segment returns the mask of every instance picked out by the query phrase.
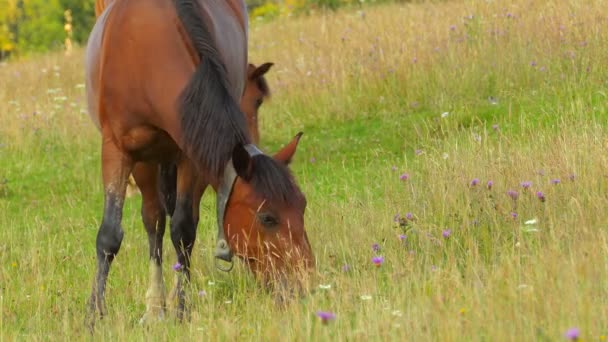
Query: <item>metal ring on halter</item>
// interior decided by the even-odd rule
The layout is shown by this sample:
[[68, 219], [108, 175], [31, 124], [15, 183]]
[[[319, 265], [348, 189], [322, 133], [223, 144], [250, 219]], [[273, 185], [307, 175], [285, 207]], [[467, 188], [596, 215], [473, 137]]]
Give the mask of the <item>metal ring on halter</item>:
[[229, 272], [233, 269], [234, 263], [235, 262], [231, 259], [228, 263], [229, 263], [229, 267], [226, 268], [222, 267], [222, 265], [219, 260], [221, 259], [217, 258], [214, 258], [214, 265], [216, 268], [217, 269], [224, 272]]

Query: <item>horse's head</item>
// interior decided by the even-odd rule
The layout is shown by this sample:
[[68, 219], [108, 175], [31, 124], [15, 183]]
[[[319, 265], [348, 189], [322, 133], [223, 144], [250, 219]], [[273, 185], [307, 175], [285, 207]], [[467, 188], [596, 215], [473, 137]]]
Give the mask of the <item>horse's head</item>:
[[273, 63], [265, 63], [257, 67], [253, 64], [248, 64], [247, 78], [243, 95], [241, 99], [240, 108], [245, 115], [247, 120], [248, 129], [254, 143], [258, 145], [259, 141], [258, 116], [258, 111], [265, 98], [271, 94], [266, 80], [264, 76], [273, 65]]
[[[226, 204], [223, 224], [225, 237], [233, 253], [244, 260], [254, 274], [268, 286], [275, 289], [277, 280], [281, 285], [286, 285], [292, 280], [302, 280], [301, 276], [314, 267], [315, 261], [304, 226], [304, 213], [306, 206], [306, 200], [287, 168], [296, 150], [301, 134], [300, 132], [291, 142], [272, 157], [261, 154], [253, 145], [237, 146], [233, 153], [232, 162], [237, 176]], [[297, 285], [304, 285], [300, 281]]]

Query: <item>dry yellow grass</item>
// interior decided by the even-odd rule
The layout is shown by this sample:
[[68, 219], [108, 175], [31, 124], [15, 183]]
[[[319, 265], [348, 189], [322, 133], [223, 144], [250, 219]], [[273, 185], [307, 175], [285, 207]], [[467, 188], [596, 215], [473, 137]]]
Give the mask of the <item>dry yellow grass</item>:
[[[139, 217], [139, 198], [127, 200], [124, 223], [127, 236], [110, 276], [108, 299], [111, 315], [100, 325], [95, 337], [122, 340], [327, 340], [496, 341], [561, 340], [566, 329], [578, 327], [584, 340], [603, 340], [608, 334], [608, 146], [606, 18], [604, 1], [514, 1], [476, 1], [391, 5], [252, 24], [250, 52], [253, 63], [276, 62], [268, 77], [274, 98], [262, 108], [263, 147], [273, 150], [303, 127], [306, 132], [293, 169], [309, 199], [306, 220], [311, 242], [318, 260], [317, 292], [285, 309], [275, 308], [271, 297], [259, 289], [241, 267], [228, 276], [214, 270], [211, 262], [214, 216], [212, 197], [204, 200], [194, 263], [193, 320], [180, 325], [170, 320], [143, 329], [136, 323], [144, 309], [143, 301], [147, 279], [147, 244]], [[55, 54], [0, 65], [0, 242], [0, 336], [4, 339], [87, 339], [81, 319], [94, 270], [94, 241], [102, 206], [99, 167], [99, 137], [85, 113], [81, 49], [71, 57]], [[318, 309], [335, 312], [337, 319], [324, 326], [314, 314]], [[173, 254], [167, 237], [165, 279], [170, 283]], [[392, 220], [397, 212], [402, 218], [409, 212], [414, 216], [401, 228]], [[385, 257], [383, 266], [374, 268], [370, 258], [377, 253]], [[516, 201], [506, 194], [510, 189], [519, 193]], [[381, 251], [373, 253], [372, 243], [378, 243]], [[527, 191], [521, 183], [532, 182]], [[194, 296], [203, 289], [207, 296]]]

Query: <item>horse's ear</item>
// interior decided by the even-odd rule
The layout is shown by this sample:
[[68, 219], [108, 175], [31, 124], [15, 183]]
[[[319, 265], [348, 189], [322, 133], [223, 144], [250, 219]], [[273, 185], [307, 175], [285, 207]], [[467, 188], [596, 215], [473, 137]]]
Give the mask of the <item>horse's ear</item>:
[[300, 139], [303, 134], [303, 132], [299, 132], [292, 140], [289, 144], [284, 147], [278, 152], [274, 155], [274, 159], [275, 159], [282, 162], [286, 165], [288, 165], [291, 161], [296, 151], [298, 143], [299, 143]]
[[237, 144], [233, 150], [232, 157], [232, 162], [235, 170], [238, 176], [242, 178], [243, 180], [248, 181], [251, 179], [253, 172], [253, 160], [247, 151], [242, 144]]
[[265, 75], [274, 64], [274, 63], [269, 62], [263, 64], [258, 67], [256, 67], [252, 64], [249, 65], [255, 67], [255, 69], [249, 76], [249, 80], [254, 80]]

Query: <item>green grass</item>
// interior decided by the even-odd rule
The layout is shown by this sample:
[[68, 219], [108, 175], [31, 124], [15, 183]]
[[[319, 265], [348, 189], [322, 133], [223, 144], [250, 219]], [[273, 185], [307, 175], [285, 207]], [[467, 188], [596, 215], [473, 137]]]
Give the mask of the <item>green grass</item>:
[[[268, 340], [557, 341], [569, 327], [579, 327], [583, 340], [604, 340], [608, 333], [608, 125], [606, 32], [602, 1], [541, 2], [520, 0], [509, 2], [462, 2], [386, 5], [315, 16], [251, 24], [251, 62], [276, 62], [268, 76], [274, 99], [262, 107], [262, 149], [274, 152], [300, 130], [305, 132], [292, 168], [308, 200], [306, 226], [318, 264], [313, 286], [329, 285], [281, 310], [240, 265], [229, 275], [215, 270], [211, 258], [215, 240], [214, 197], [207, 193], [201, 207], [201, 220], [193, 261], [192, 320], [179, 324], [170, 319], [155, 325], [139, 326], [148, 281], [147, 240], [139, 215], [140, 198], [126, 200], [123, 223], [125, 238], [109, 277], [107, 300], [110, 315], [99, 324], [94, 339], [141, 340]], [[0, 65], [0, 275], [0, 340], [88, 340], [83, 318], [95, 268], [95, 239], [102, 212], [99, 134], [84, 112], [82, 50], [72, 56], [52, 54]], [[172, 284], [173, 247], [166, 233], [164, 274], [167, 290]], [[378, 269], [371, 264], [373, 242], [379, 244], [386, 262]], [[324, 326], [314, 314], [318, 309], [335, 312], [338, 319]], [[393, 221], [394, 215], [414, 215], [402, 227]], [[507, 190], [519, 191], [516, 202], [507, 195]], [[524, 181], [533, 182], [529, 191], [521, 188]], [[536, 191], [542, 191], [547, 201], [539, 201]]]

